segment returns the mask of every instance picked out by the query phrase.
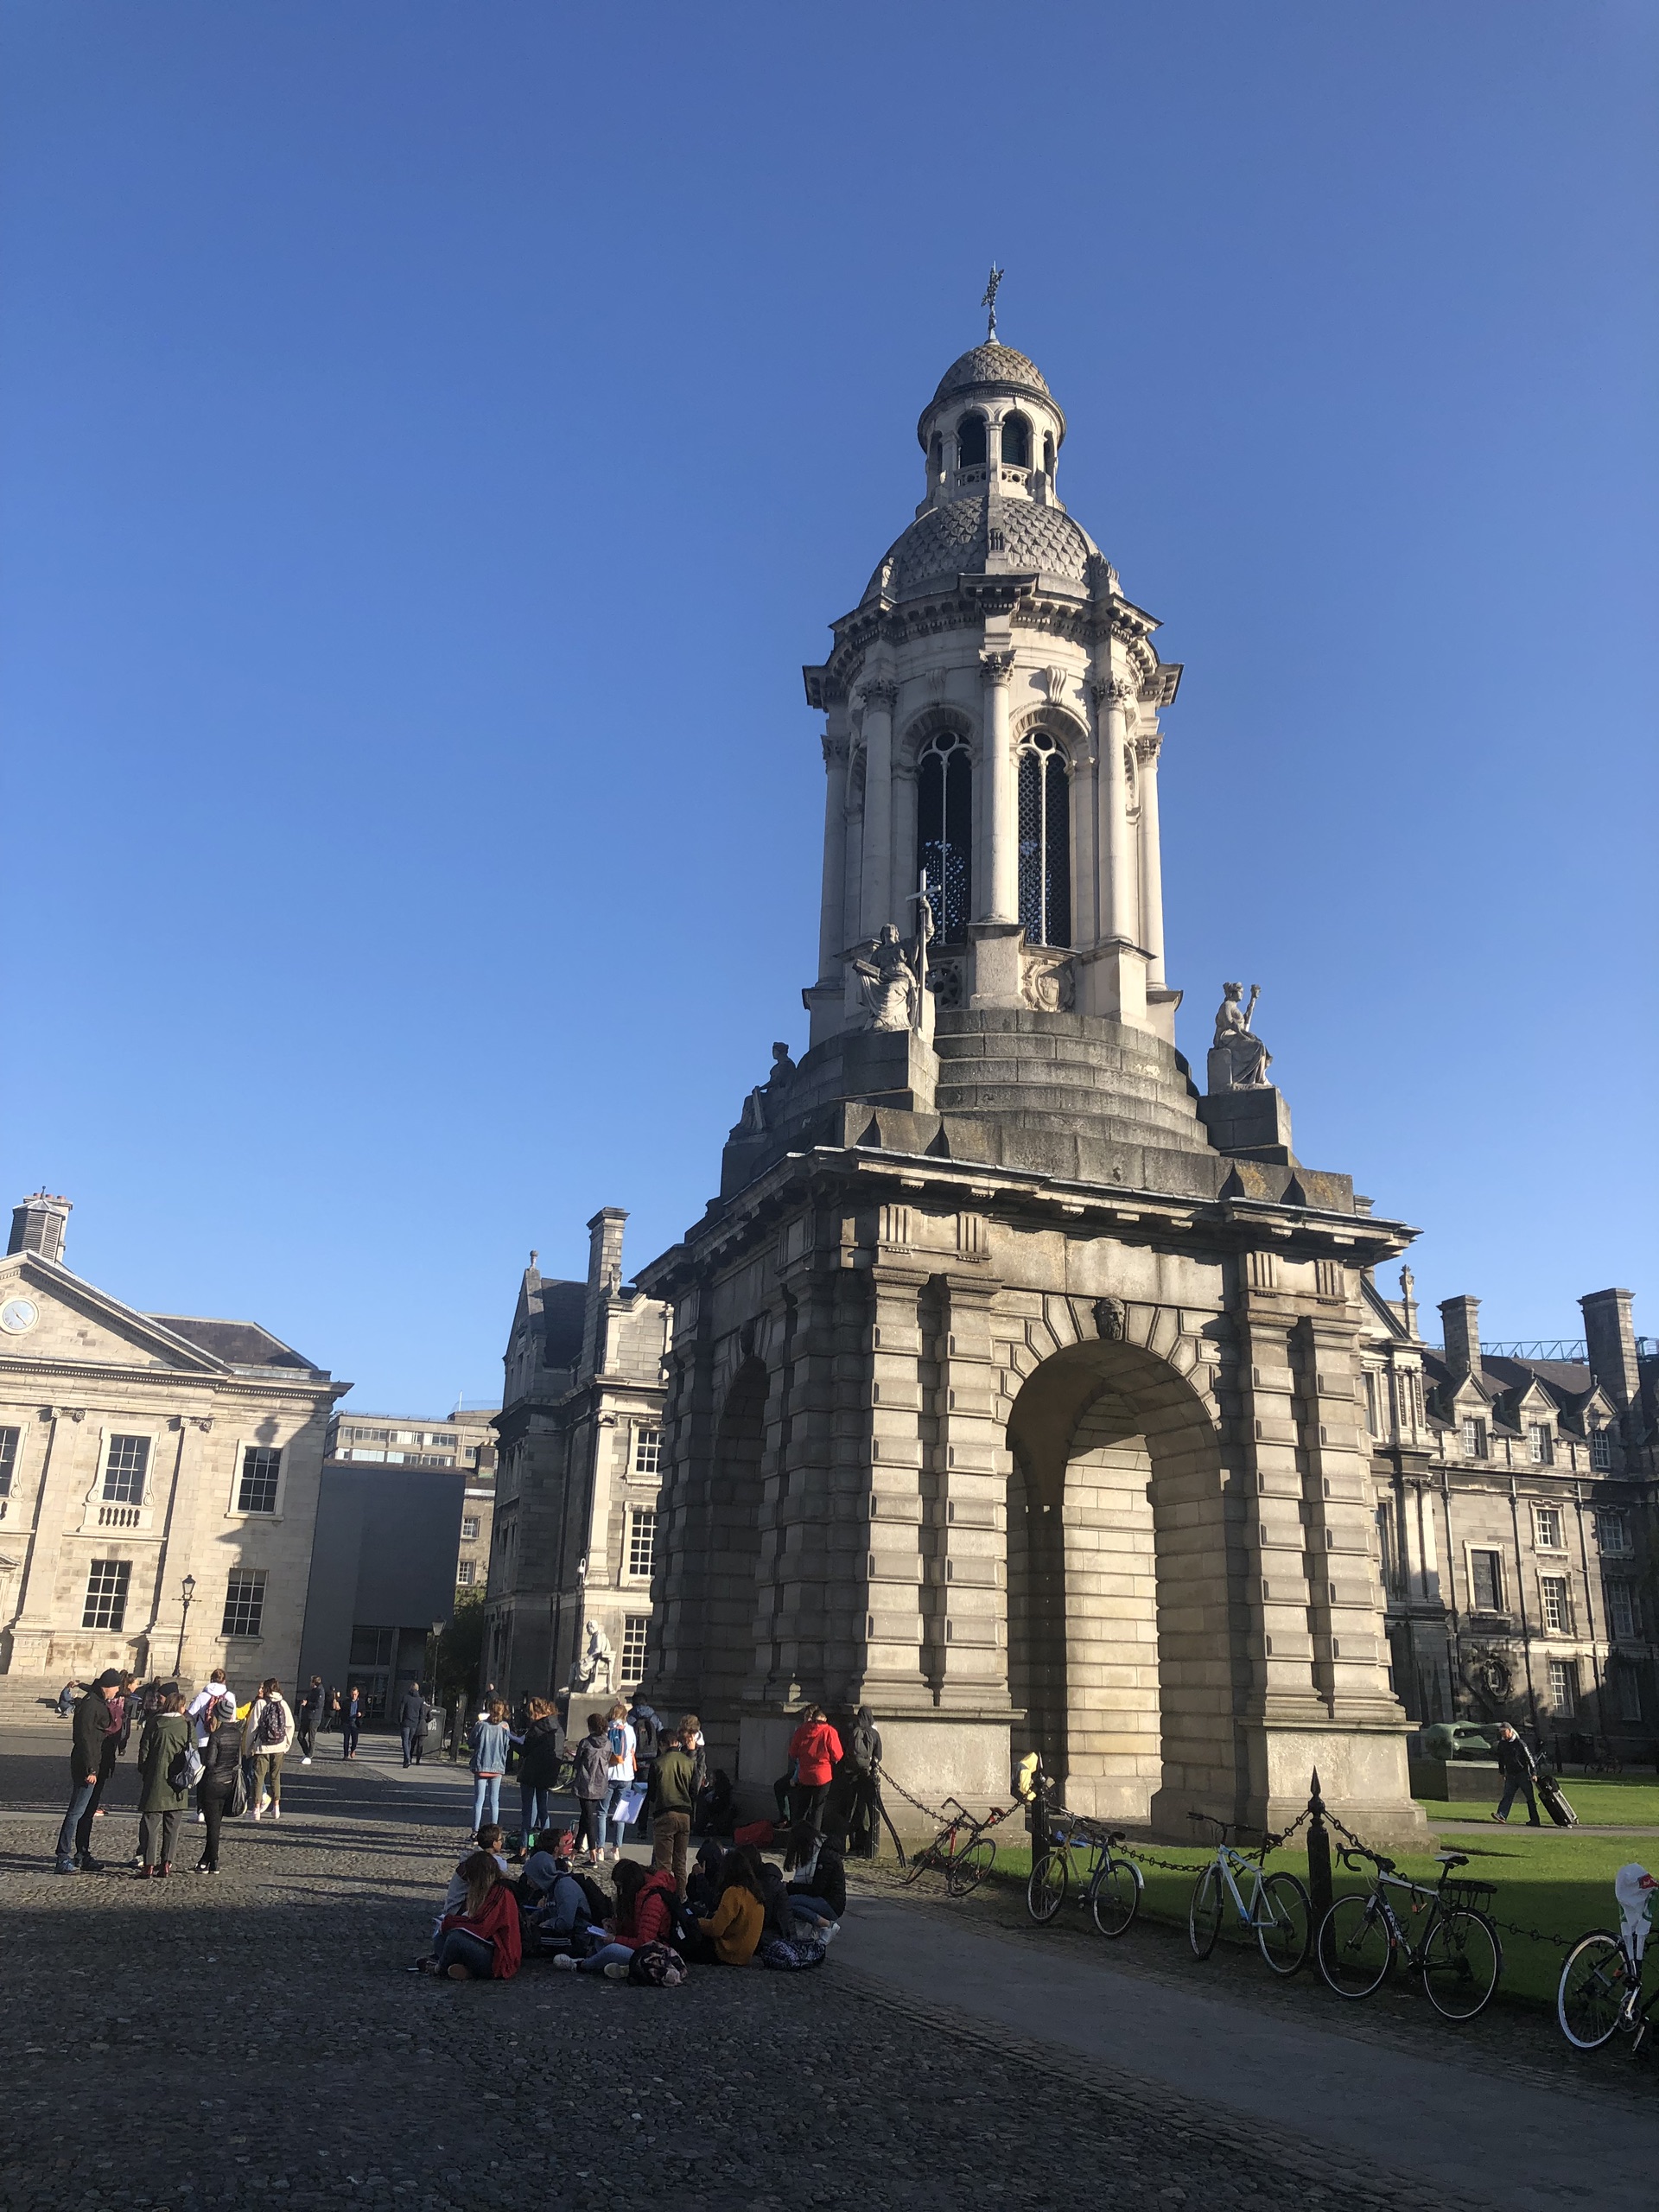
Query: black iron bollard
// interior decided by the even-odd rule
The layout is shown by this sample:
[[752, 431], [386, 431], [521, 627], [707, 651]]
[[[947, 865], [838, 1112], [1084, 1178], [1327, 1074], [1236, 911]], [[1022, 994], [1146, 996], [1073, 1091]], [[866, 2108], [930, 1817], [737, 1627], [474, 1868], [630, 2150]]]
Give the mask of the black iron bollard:
[[1319, 1776], [1316, 1769], [1312, 1773], [1307, 1829], [1308, 1891], [1312, 1910], [1313, 1934], [1317, 1944], [1319, 1932], [1333, 1901], [1330, 1833], [1326, 1826]]

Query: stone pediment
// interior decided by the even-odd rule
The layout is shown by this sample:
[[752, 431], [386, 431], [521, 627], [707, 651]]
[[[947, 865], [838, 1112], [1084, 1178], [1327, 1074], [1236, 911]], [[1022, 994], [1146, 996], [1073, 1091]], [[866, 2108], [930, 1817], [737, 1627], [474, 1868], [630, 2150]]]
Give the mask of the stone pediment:
[[7, 1364], [118, 1368], [219, 1378], [232, 1371], [223, 1362], [38, 1255], [21, 1252], [0, 1260], [0, 1374]]

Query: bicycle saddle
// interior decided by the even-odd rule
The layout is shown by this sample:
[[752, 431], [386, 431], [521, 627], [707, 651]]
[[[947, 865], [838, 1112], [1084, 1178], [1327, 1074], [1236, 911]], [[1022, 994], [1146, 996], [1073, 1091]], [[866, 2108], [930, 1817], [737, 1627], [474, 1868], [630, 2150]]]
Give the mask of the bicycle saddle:
[[1127, 1832], [1122, 1830], [1109, 1831], [1106, 1839], [1109, 1847], [1113, 1847], [1125, 1840]]
[[1453, 1866], [1469, 1863], [1468, 1854], [1452, 1852], [1441, 1852], [1435, 1854], [1436, 1859], [1448, 1870]]

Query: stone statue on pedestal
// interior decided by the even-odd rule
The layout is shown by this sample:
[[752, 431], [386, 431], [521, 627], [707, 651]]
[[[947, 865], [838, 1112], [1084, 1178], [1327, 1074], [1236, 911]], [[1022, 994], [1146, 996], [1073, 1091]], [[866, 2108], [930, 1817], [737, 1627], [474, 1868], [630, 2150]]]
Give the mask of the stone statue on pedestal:
[[587, 1645], [578, 1660], [573, 1675], [571, 1687], [574, 1691], [609, 1691], [612, 1686], [613, 1652], [610, 1641], [599, 1624], [590, 1619], [586, 1624]]
[[901, 1032], [917, 1026], [920, 1010], [920, 951], [913, 965], [894, 924], [884, 924], [877, 938], [853, 950], [850, 963], [861, 982], [861, 996], [872, 1029], [885, 1032]]
[[1259, 986], [1251, 985], [1248, 1004], [1241, 1005], [1243, 985], [1230, 982], [1224, 984], [1224, 999], [1216, 1016], [1214, 1040], [1206, 1062], [1209, 1092], [1270, 1088], [1267, 1072], [1272, 1059], [1263, 1042], [1252, 1032], [1250, 1025], [1260, 994]]
[[780, 1124], [784, 1097], [790, 1083], [798, 1070], [785, 1043], [779, 1041], [772, 1045], [772, 1065], [767, 1081], [747, 1094], [740, 1122], [738, 1134], [744, 1136], [762, 1136]]

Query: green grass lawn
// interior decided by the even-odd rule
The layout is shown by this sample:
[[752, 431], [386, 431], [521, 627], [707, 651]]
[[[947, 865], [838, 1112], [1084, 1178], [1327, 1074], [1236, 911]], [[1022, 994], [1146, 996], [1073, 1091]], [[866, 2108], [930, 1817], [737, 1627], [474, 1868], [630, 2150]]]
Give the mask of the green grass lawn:
[[[1659, 1826], [1659, 1777], [1634, 1773], [1622, 1777], [1562, 1777], [1562, 1788], [1580, 1821], [1591, 1825]], [[1492, 1808], [1478, 1801], [1420, 1799], [1430, 1821], [1484, 1819]], [[1510, 1823], [1526, 1820], [1523, 1802], [1511, 1810]], [[1656, 1855], [1659, 1857], [1659, 1839], [1656, 1839]]]
[[[1592, 1929], [1618, 1927], [1612, 1879], [1618, 1866], [1634, 1859], [1659, 1872], [1659, 1839], [1589, 1836], [1551, 1828], [1535, 1831], [1524, 1826], [1447, 1838], [1447, 1847], [1468, 1853], [1465, 1878], [1495, 1884], [1496, 1894], [1484, 1907], [1499, 1925], [1504, 1961], [1499, 1994], [1554, 2005], [1564, 1951], [1561, 1944], [1511, 1932], [1516, 1927], [1568, 1942]], [[1147, 1847], [1147, 1856], [1166, 1863], [1156, 1867], [1142, 1860], [1146, 1885], [1141, 1910], [1149, 1916], [1185, 1927], [1193, 1883], [1211, 1853], [1178, 1847]], [[995, 1876], [1006, 1886], [1022, 1891], [1031, 1866], [1029, 1848], [1008, 1843], [999, 1847]], [[1436, 1882], [1440, 1870], [1431, 1854], [1402, 1857], [1398, 1869], [1410, 1878]], [[1306, 1855], [1294, 1847], [1268, 1858], [1268, 1870], [1282, 1866], [1306, 1880]], [[1363, 1885], [1337, 1866], [1336, 1893]], [[1618, 1780], [1599, 1786], [1618, 1789]]]

